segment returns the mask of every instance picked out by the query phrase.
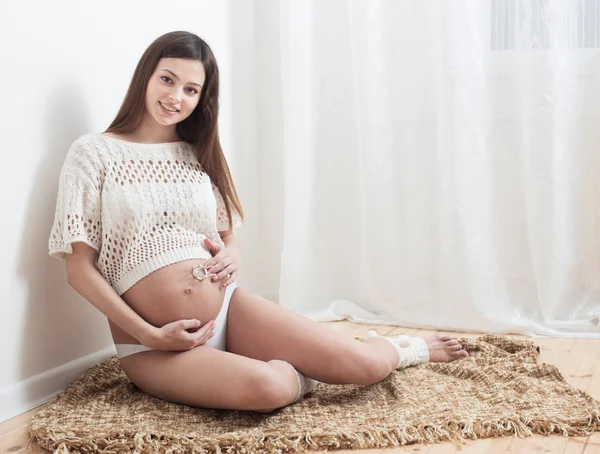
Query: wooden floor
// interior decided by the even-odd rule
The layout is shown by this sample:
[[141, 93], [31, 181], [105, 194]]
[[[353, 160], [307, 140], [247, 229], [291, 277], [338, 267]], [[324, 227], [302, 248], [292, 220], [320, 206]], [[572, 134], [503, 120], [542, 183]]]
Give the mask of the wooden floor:
[[[589, 437], [536, 436], [523, 439], [513, 438], [488, 439], [471, 441], [460, 449], [449, 443], [430, 445], [412, 445], [396, 448], [344, 451], [333, 451], [337, 453], [369, 454], [413, 453], [442, 454], [460, 452], [466, 454], [484, 454], [513, 453], [526, 454], [539, 453], [572, 454], [600, 454], [600, 431]], [[547, 339], [535, 338], [531, 339], [541, 347], [541, 361], [556, 365], [570, 384], [579, 389], [586, 391], [600, 402], [600, 339]], [[44, 453], [48, 452], [30, 442], [27, 430], [29, 420], [41, 407], [0, 423], [0, 453]], [[353, 336], [365, 335], [370, 326], [364, 325], [357, 325], [346, 322], [327, 323], [331, 329]], [[425, 336], [435, 332], [394, 327], [376, 326], [380, 334], [400, 333]], [[476, 337], [481, 334], [449, 333], [461, 337]], [[526, 338], [522, 336], [513, 336], [517, 338]]]

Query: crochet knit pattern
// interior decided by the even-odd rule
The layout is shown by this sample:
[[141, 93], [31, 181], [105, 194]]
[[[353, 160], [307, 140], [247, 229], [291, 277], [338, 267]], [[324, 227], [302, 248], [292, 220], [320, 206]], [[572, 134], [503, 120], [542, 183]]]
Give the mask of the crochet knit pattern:
[[[99, 251], [96, 267], [120, 296], [137, 282], [157, 269], [182, 260], [210, 258], [212, 254], [202, 245], [205, 237], [223, 246], [218, 232], [230, 229], [223, 198], [197, 161], [193, 146], [185, 142], [154, 144], [133, 143], [99, 134], [87, 134], [76, 140], [69, 149], [60, 175], [55, 219], [49, 240], [49, 255], [64, 260], [65, 254], [72, 253], [72, 242], [84, 242]], [[238, 214], [232, 207], [233, 228], [242, 224]]]

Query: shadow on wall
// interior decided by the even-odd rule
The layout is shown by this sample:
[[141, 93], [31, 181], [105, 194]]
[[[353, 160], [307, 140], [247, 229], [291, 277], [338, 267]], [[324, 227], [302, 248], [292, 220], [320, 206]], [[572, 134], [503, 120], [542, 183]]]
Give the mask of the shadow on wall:
[[[236, 159], [242, 172], [238, 172], [236, 182], [247, 217], [244, 224], [244, 237], [242, 242], [243, 260], [241, 272], [247, 282], [252, 283], [252, 290], [274, 301], [278, 301], [283, 240], [283, 195], [284, 191], [283, 176], [283, 125], [281, 65], [281, 31], [280, 4], [278, 0], [264, 0], [260, 5], [249, 2], [242, 7], [237, 3], [231, 2], [229, 11], [232, 70], [231, 102], [233, 145], [238, 152]], [[254, 26], [248, 27], [249, 20], [253, 20]], [[246, 138], [255, 140], [251, 145]], [[253, 36], [247, 36], [250, 29]]]
[[256, 108], [255, 75], [254, 17], [255, 1], [241, 2], [229, 1], [227, 14], [228, 48], [229, 54], [215, 55], [222, 68], [220, 101], [223, 107], [220, 113], [222, 123], [229, 115], [230, 127], [226, 152], [235, 185], [243, 207], [245, 216], [243, 227], [236, 233], [240, 239], [243, 259], [237, 283], [252, 292], [260, 292], [263, 269], [255, 265], [263, 258], [257, 239], [257, 222], [258, 216], [256, 192]]
[[110, 337], [106, 318], [67, 285], [65, 263], [48, 256], [48, 240], [54, 218], [59, 176], [67, 151], [74, 140], [89, 131], [88, 115], [84, 100], [74, 88], [76, 84], [67, 83], [52, 90], [46, 106], [45, 126], [46, 151], [35, 171], [35, 178], [26, 210], [25, 226], [21, 240], [19, 274], [28, 284], [27, 309], [21, 343], [21, 378], [25, 379], [101, 349], [109, 345]]

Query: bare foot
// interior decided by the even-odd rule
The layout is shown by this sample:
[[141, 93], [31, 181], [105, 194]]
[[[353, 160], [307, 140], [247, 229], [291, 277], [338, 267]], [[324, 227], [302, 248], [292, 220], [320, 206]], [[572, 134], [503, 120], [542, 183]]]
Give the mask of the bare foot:
[[433, 335], [426, 338], [424, 338], [428, 346], [430, 359], [431, 362], [449, 362], [464, 358], [469, 356], [468, 352], [463, 349], [461, 345], [457, 340], [445, 335]]

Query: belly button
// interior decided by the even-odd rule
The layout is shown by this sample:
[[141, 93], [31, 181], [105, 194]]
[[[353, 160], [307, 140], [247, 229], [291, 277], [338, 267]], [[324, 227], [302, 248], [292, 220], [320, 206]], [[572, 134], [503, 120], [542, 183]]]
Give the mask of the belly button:
[[192, 289], [190, 288], [186, 288], [184, 291], [185, 294], [190, 294], [192, 293]]

